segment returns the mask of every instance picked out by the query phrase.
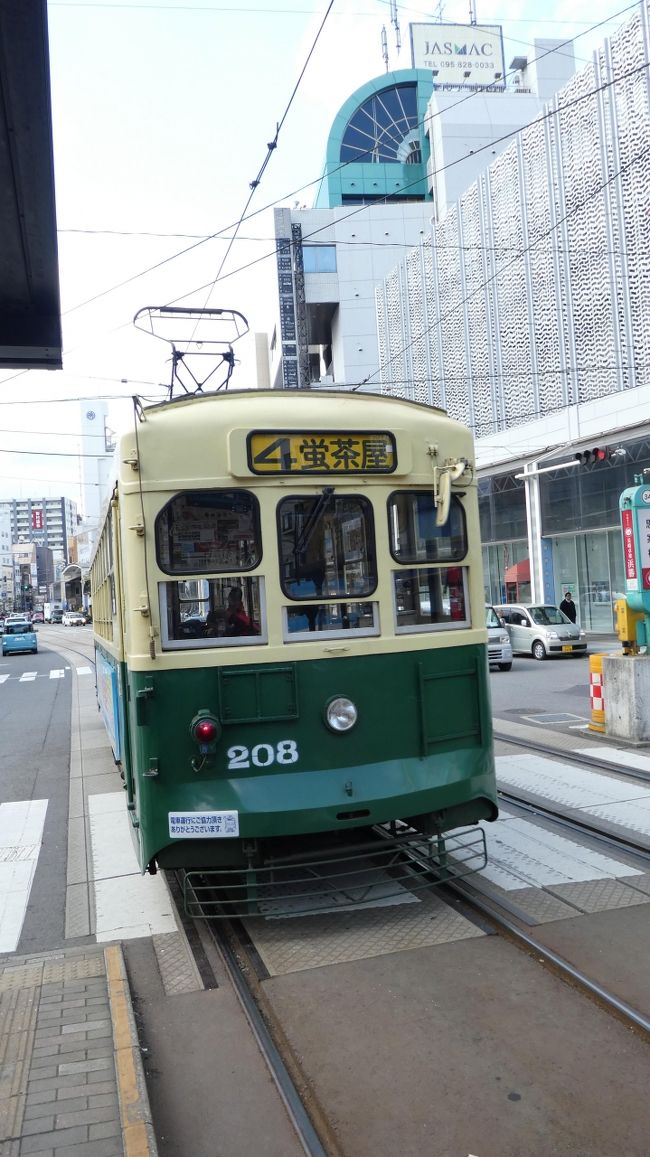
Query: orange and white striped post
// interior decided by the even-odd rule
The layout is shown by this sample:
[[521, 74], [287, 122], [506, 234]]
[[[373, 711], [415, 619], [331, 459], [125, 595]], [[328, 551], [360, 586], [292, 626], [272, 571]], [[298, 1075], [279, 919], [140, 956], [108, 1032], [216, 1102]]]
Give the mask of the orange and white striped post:
[[601, 733], [605, 733], [605, 707], [603, 673], [603, 654], [597, 654], [589, 656], [590, 676], [590, 691], [591, 721], [588, 729]]

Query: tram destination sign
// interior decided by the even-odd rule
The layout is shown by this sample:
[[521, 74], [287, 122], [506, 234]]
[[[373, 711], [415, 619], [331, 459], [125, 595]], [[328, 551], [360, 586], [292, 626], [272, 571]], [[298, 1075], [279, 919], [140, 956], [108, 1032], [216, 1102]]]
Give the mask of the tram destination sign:
[[248, 466], [257, 475], [280, 475], [312, 474], [335, 475], [386, 474], [394, 472], [397, 466], [396, 442], [393, 433], [381, 431], [251, 431], [247, 437]]

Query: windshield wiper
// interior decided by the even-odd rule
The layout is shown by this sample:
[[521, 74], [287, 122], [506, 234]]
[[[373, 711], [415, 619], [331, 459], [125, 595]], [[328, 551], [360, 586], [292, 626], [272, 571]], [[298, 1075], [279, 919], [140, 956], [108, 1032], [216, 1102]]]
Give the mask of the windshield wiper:
[[331, 501], [335, 489], [332, 485], [324, 488], [321, 494], [306, 521], [299, 537], [294, 546], [293, 552], [296, 559], [307, 548], [315, 532], [318, 523]]

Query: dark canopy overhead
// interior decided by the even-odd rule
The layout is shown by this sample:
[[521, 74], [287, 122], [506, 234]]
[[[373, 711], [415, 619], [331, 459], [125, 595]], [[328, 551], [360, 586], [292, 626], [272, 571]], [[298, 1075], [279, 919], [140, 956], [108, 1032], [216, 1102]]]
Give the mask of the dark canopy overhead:
[[58, 271], [46, 0], [0, 0], [0, 368], [61, 368], [61, 328]]

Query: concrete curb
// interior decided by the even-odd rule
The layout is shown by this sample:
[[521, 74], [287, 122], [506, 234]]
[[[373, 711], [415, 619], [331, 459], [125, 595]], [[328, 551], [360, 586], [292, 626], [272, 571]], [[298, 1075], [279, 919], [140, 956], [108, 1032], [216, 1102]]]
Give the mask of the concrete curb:
[[158, 1157], [158, 1153], [153, 1126], [141, 1054], [122, 949], [117, 943], [104, 949], [107, 983], [111, 1014], [118, 1099], [125, 1157]]

